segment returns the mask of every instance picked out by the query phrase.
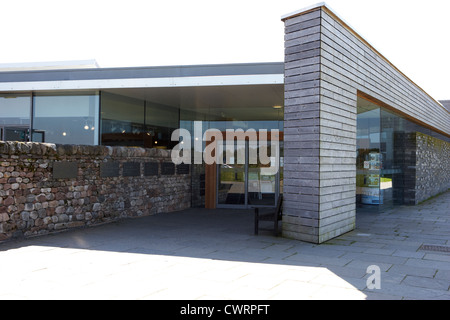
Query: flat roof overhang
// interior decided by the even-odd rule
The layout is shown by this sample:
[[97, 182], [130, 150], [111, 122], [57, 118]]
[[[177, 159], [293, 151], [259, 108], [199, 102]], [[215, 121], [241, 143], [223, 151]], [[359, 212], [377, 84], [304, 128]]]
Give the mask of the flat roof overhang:
[[244, 64], [147, 67], [92, 69], [49, 70], [16, 71], [12, 72], [0, 72], [0, 92], [9, 93], [52, 92], [73, 92], [100, 91], [153, 102], [163, 105], [177, 107], [184, 110], [192, 111], [218, 119], [265, 120], [279, 119], [279, 110], [275, 110], [273, 106], [284, 106], [284, 63], [253, 63]]
[[284, 63], [260, 63], [238, 64], [179, 66], [147, 67], [117, 68], [83, 69], [32, 71], [0, 72], [0, 92], [40, 91], [55, 90], [73, 90], [137, 88], [183, 87], [204, 86], [227, 86], [277, 84], [284, 84]]

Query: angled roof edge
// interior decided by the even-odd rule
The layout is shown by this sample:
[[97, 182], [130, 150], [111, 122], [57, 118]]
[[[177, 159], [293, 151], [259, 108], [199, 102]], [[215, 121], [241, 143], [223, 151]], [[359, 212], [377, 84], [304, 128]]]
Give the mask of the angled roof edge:
[[304, 14], [322, 7], [326, 7], [328, 5], [324, 2], [320, 2], [320, 3], [315, 4], [295, 11], [284, 15], [281, 18], [282, 21]]
[[342, 24], [342, 26], [352, 33], [356, 37], [360, 40], [372, 50], [381, 58], [398, 72], [421, 91], [424, 93], [433, 101], [439, 106], [446, 111], [450, 113], [450, 111], [441, 104], [438, 100], [433, 97], [416, 83], [407, 76], [400, 70], [391, 62], [363, 37], [348, 23], [339, 15], [325, 2], [321, 2], [305, 8], [284, 15], [280, 18], [284, 22], [289, 19], [320, 9], [324, 10], [328, 13], [335, 19]]

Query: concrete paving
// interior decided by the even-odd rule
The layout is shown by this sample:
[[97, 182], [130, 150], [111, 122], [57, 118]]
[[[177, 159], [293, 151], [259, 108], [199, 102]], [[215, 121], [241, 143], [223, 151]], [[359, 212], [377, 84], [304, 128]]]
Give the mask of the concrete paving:
[[262, 300], [339, 299], [439, 299], [450, 300], [450, 191], [415, 207], [400, 207], [381, 213], [357, 214], [357, 229], [320, 246], [272, 236], [264, 231], [258, 236], [253, 236], [253, 216], [251, 211], [192, 209], [180, 212], [126, 220], [104, 225], [33, 238], [9, 241], [0, 244], [0, 299], [206, 299]]

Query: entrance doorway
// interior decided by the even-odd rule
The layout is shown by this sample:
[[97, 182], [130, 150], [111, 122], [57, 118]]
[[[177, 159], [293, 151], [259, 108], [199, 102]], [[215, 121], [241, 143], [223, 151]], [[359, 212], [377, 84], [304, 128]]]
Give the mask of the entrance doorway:
[[[250, 146], [249, 141], [241, 142], [234, 141], [234, 155], [227, 157], [224, 152], [224, 164], [217, 164], [216, 205], [217, 208], [234, 208], [245, 209], [253, 207], [275, 207], [281, 190], [282, 172], [282, 157], [280, 157], [280, 148], [273, 154], [268, 154], [271, 163], [266, 164], [261, 162], [261, 157], [255, 156], [260, 154], [259, 146]], [[270, 152], [270, 147], [267, 152]]]

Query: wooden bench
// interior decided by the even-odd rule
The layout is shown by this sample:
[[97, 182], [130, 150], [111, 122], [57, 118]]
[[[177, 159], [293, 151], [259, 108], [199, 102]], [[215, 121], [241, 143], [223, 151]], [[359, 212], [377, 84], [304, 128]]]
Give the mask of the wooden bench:
[[255, 212], [255, 216], [254, 220], [255, 224], [254, 229], [255, 227], [255, 235], [258, 235], [259, 229], [259, 221], [271, 221], [274, 223], [273, 227], [273, 231], [275, 236], [278, 236], [278, 222], [282, 220], [282, 206], [283, 196], [279, 195], [276, 208], [272, 208], [268, 209], [267, 213], [265, 209], [261, 208], [254, 208]]

